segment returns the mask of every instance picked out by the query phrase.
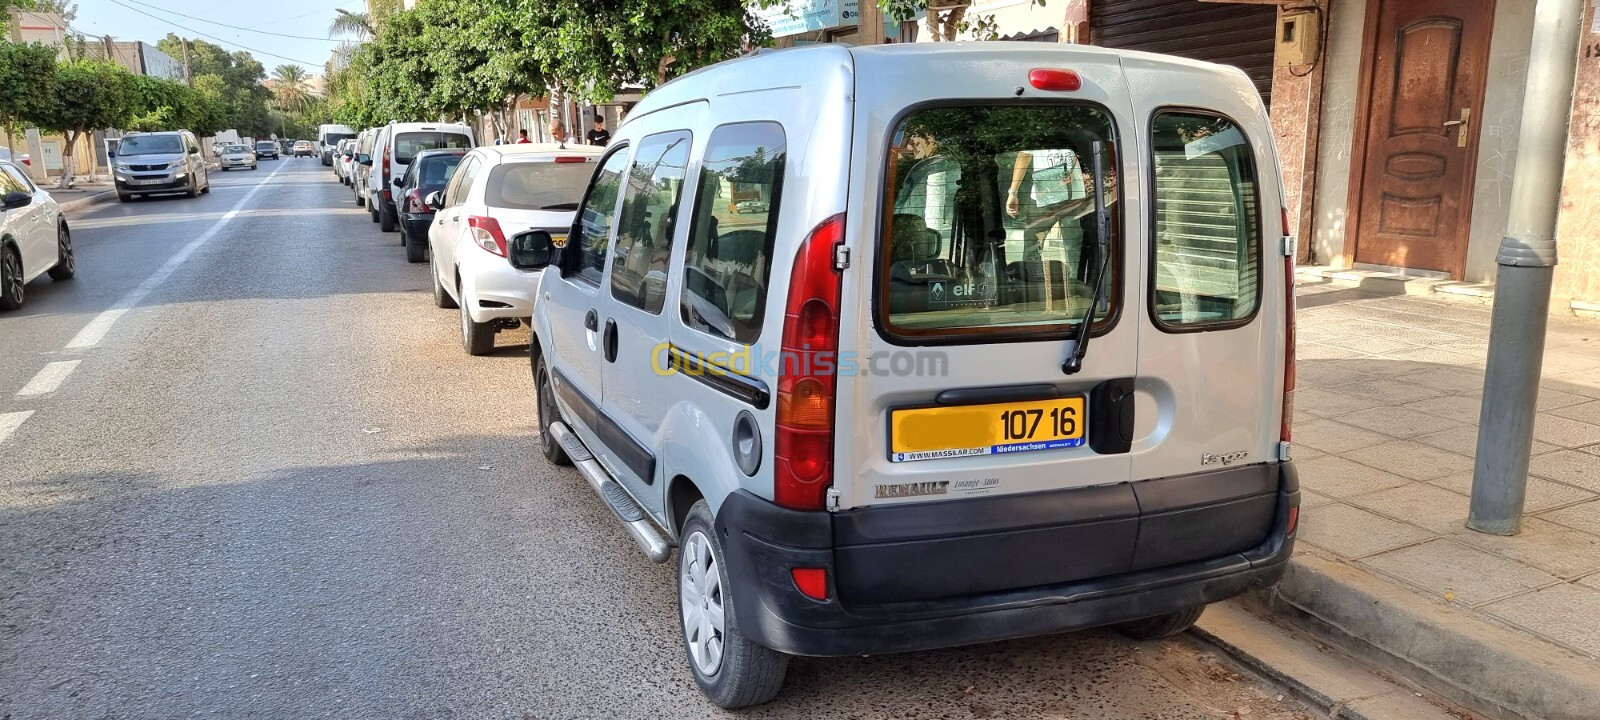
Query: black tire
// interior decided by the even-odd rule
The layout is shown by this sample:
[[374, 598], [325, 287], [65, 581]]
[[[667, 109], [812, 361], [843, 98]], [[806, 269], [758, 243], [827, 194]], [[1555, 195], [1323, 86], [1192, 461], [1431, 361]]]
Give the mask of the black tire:
[[365, 200], [363, 196], [359, 193], [355, 193], [355, 202], [357, 207], [365, 207]]
[[222, 172], [227, 172], [231, 169], [225, 166], [220, 168]]
[[56, 281], [63, 281], [72, 279], [75, 274], [75, 254], [72, 247], [69, 229], [63, 221], [58, 226], [58, 261], [48, 272], [49, 276]]
[[192, 179], [191, 184], [185, 194], [189, 198], [196, 198], [199, 194], [198, 179]]
[[124, 203], [132, 202], [132, 195], [119, 193], [118, 198], [119, 202]]
[[23, 283], [23, 273], [20, 256], [17, 250], [9, 245], [0, 245], [0, 310], [14, 310], [21, 307], [25, 298]]
[[421, 263], [428, 260], [428, 247], [426, 239], [420, 241], [414, 238], [410, 238], [402, 227], [402, 241], [404, 245], [408, 262], [413, 263]]
[[395, 215], [380, 205], [379, 215], [380, 217], [380, 228], [382, 232], [393, 232], [397, 229], [397, 225]]
[[370, 218], [373, 223], [380, 223], [379, 211], [377, 206], [378, 204], [369, 200], [366, 204], [369, 212]]
[[458, 305], [461, 316], [462, 340], [464, 349], [470, 356], [481, 356], [491, 354], [495, 346], [495, 338], [497, 331], [497, 324], [493, 322], [487, 323], [480, 323], [472, 320], [463, 290], [458, 286]]
[[430, 252], [430, 275], [433, 279], [433, 291], [436, 307], [444, 309], [453, 309], [457, 308], [457, 304], [454, 299], [450, 296], [438, 279], [437, 270]]
[[536, 403], [540, 433], [540, 450], [545, 459], [553, 465], [566, 466], [573, 464], [571, 459], [550, 433], [550, 424], [560, 419], [560, 414], [553, 397], [553, 390], [550, 385], [550, 376], [542, 353], [532, 353], [532, 365], [536, 394]]
[[[682, 528], [677, 577], [679, 586], [680, 624], [687, 659], [697, 685], [703, 694], [719, 707], [731, 709], [766, 703], [780, 692], [785, 678], [789, 656], [754, 643], [743, 635], [734, 603], [728, 598], [739, 589], [729, 587], [731, 581], [708, 503], [702, 498], [691, 507]], [[710, 676], [702, 672], [691, 651], [683, 604], [686, 564], [696, 562], [689, 551], [697, 537], [705, 539], [720, 582], [720, 602], [724, 616], [721, 663]]]
[[1112, 625], [1113, 630], [1129, 638], [1137, 640], [1155, 640], [1175, 636], [1188, 630], [1196, 623], [1205, 609], [1206, 605], [1200, 605], [1169, 613]]
[[209, 183], [209, 177], [207, 174], [205, 185], [200, 191], [201, 194], [209, 194], [211, 191], [211, 187]]

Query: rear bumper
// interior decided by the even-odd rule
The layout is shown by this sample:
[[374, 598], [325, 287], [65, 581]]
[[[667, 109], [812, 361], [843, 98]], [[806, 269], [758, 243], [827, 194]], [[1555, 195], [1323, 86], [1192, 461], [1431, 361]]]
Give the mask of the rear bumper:
[[408, 237], [426, 243], [431, 225], [434, 217], [434, 213], [400, 213], [399, 221]]
[[[1288, 518], [1299, 503], [1298, 484], [1292, 465], [1270, 466], [1276, 488], [1250, 498], [1251, 503], [1271, 503], [1260, 527], [1247, 535], [1225, 526], [1240, 498], [1189, 496], [1195, 504], [1136, 516], [1137, 523], [1150, 521], [1163, 546], [1218, 533], [1237, 541], [1248, 536], [1250, 545], [1154, 567], [1143, 561], [1118, 519], [1097, 519], [972, 534], [959, 527], [942, 536], [850, 546], [838, 543], [865, 527], [908, 529], [922, 522], [948, 524], [954, 501], [898, 506], [889, 522], [860, 523], [848, 513], [790, 512], [742, 491], [727, 497], [716, 516], [732, 580], [732, 600], [744, 632], [759, 644], [787, 653], [818, 656], [844, 656], [914, 651], [1083, 629], [1167, 613], [1270, 586], [1281, 578], [1294, 545]], [[820, 567], [828, 569], [829, 599], [819, 602], [803, 596], [793, 585], [791, 567]], [[1076, 569], [1084, 578], [953, 595], [929, 591], [934, 586], [981, 586], [986, 582], [1012, 583], [1028, 577], [1072, 576]], [[1073, 496], [1096, 488], [1014, 496], [1015, 507], [1072, 504]], [[1030, 552], [986, 555], [982, 564], [966, 563], [963, 554], [995, 551], [994, 539], [1020, 536]], [[1197, 484], [1226, 483], [1225, 471], [1185, 477]], [[1101, 546], [1122, 551], [1124, 563], [1108, 562]], [[1076, 534], [1053, 537], [1047, 531], [1075, 527]], [[1180, 533], [1172, 533], [1172, 522], [1193, 524]], [[880, 544], [887, 554], [863, 552]]]

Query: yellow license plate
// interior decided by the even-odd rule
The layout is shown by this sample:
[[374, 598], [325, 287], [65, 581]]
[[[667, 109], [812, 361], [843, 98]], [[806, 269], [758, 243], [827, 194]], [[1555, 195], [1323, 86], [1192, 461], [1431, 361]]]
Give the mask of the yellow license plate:
[[1084, 444], [1084, 397], [1074, 396], [1054, 400], [890, 410], [890, 460], [896, 462], [904, 462], [980, 455], [1003, 454], [1076, 447]]

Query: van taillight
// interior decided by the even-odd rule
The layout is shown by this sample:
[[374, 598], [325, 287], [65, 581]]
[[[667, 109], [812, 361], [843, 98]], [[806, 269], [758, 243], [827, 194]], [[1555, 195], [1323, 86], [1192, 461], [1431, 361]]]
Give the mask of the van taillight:
[[841, 272], [835, 267], [836, 247], [843, 242], [845, 216], [839, 213], [823, 222], [807, 236], [795, 258], [785, 310], [777, 398], [775, 443], [774, 498], [778, 506], [799, 510], [823, 510], [826, 490], [831, 485]]
[[1296, 343], [1295, 250], [1286, 246], [1292, 236], [1288, 212], [1285, 207], [1282, 211], [1284, 252], [1285, 316], [1285, 331], [1284, 390], [1280, 436], [1280, 442], [1289, 443], [1292, 435], [1293, 399], [1296, 382]]
[[387, 143], [383, 149], [380, 179], [382, 183], [382, 197], [386, 200], [392, 200], [390, 186], [390, 150]]

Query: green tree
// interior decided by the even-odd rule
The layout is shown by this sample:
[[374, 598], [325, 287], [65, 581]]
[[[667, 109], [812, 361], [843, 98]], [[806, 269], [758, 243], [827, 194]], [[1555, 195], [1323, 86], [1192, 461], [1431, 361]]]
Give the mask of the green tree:
[[[954, 41], [963, 33], [969, 33], [972, 39], [991, 40], [998, 38], [998, 27], [992, 16], [968, 17], [972, 0], [876, 0], [886, 19], [902, 22], [909, 21], [918, 13], [924, 13], [928, 32], [934, 41]], [[1045, 0], [1030, 0], [1030, 5], [1046, 6]]]
[[304, 109], [313, 99], [305, 85], [307, 73], [301, 66], [293, 64], [283, 64], [274, 68], [272, 77], [275, 84], [273, 90], [278, 108], [292, 112]]
[[62, 133], [67, 140], [63, 153], [64, 170], [58, 188], [67, 188], [72, 180], [73, 154], [80, 138], [96, 129], [126, 126], [131, 108], [129, 99], [132, 76], [119, 66], [109, 62], [80, 60], [62, 64], [57, 67], [52, 101], [36, 119], [43, 128]]
[[188, 87], [182, 83], [162, 78], [134, 75], [130, 77], [128, 97], [130, 118], [125, 129], [147, 131], [187, 129], [199, 136], [210, 136], [223, 128], [225, 114], [220, 104], [212, 97], [198, 89]]
[[[266, 135], [274, 129], [268, 107], [274, 95], [260, 83], [266, 76], [265, 67], [248, 52], [230, 52], [220, 46], [202, 40], [190, 39], [186, 45], [195, 88], [207, 87], [224, 114], [222, 127], [236, 129], [246, 135]], [[170, 33], [157, 43], [158, 48], [174, 58], [183, 59], [185, 52], [184, 39]], [[221, 83], [215, 83], [205, 79], [214, 75]]]
[[0, 41], [0, 129], [4, 130], [6, 146], [16, 150], [14, 131], [19, 125], [36, 122], [37, 116], [53, 102], [53, 90], [56, 67], [56, 48], [36, 43], [22, 44]]

